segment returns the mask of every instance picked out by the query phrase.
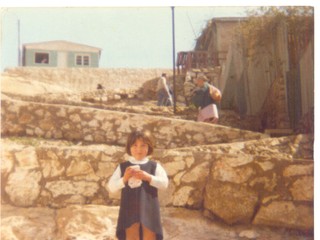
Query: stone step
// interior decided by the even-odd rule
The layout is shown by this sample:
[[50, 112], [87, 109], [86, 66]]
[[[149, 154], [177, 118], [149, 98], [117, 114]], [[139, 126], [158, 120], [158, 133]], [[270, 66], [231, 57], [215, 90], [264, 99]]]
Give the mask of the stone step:
[[265, 128], [264, 133], [268, 134], [272, 137], [282, 136], [287, 135], [292, 135], [294, 133], [292, 129], [266, 129]]
[[179, 151], [183, 151], [190, 152], [188, 151], [197, 152], [225, 153], [228, 154], [244, 154], [260, 156], [275, 157], [285, 159], [313, 159], [313, 154], [314, 136], [310, 134], [300, 134], [296, 135], [292, 135], [283, 137], [264, 138], [262, 139], [225, 143], [220, 144], [200, 145], [192, 147], [180, 148]]

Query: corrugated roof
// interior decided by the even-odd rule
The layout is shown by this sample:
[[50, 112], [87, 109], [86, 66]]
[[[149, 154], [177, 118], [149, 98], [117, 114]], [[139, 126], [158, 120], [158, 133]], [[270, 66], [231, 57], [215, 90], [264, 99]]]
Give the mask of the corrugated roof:
[[32, 43], [24, 44], [23, 47], [27, 49], [47, 50], [53, 50], [68, 51], [97, 52], [101, 52], [101, 48], [94, 47], [82, 44], [60, 40], [56, 40], [58, 41], [50, 41], [44, 42]]

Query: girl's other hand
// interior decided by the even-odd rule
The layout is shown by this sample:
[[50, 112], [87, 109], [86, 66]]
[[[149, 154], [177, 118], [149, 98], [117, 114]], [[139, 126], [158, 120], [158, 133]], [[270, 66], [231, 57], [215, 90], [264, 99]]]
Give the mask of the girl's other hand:
[[135, 172], [133, 174], [134, 177], [138, 179], [140, 179], [144, 181], [151, 182], [152, 177], [151, 176], [150, 174], [142, 170], [135, 170]]

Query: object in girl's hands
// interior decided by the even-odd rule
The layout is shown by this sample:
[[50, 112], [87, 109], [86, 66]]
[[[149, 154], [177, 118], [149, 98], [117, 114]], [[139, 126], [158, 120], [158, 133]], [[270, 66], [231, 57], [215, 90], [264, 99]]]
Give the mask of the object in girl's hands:
[[[130, 188], [136, 188], [141, 186], [142, 182], [142, 180], [140, 179], [134, 178], [136, 177], [131, 177], [130, 179], [129, 177], [128, 184]], [[139, 165], [136, 165], [129, 167], [134, 170], [132, 171], [135, 171], [140, 170], [140, 166]]]
[[134, 171], [139, 170], [140, 170], [140, 166], [138, 165], [134, 165], [129, 168], [133, 169]]

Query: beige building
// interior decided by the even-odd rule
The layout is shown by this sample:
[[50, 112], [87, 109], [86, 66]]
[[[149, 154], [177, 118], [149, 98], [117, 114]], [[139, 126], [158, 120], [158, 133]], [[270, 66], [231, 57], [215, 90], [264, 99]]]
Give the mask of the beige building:
[[207, 27], [203, 31], [201, 35], [197, 40], [196, 45], [194, 51], [208, 51], [208, 57], [209, 65], [216, 66], [220, 66], [224, 64], [227, 56], [228, 50], [236, 29], [239, 25], [241, 21], [245, 21], [246, 18], [238, 18], [231, 17], [227, 18], [213, 18], [207, 22]]
[[230, 17], [228, 18], [213, 18], [209, 20], [206, 27], [203, 31], [200, 36], [197, 40], [196, 45], [193, 51], [184, 51], [178, 52], [177, 57], [177, 66], [178, 74], [186, 74], [186, 72], [195, 69], [205, 72], [217, 66], [224, 66], [226, 60], [230, 45], [235, 34], [234, 34], [237, 28], [241, 21], [245, 21], [247, 18], [236, 18]]

